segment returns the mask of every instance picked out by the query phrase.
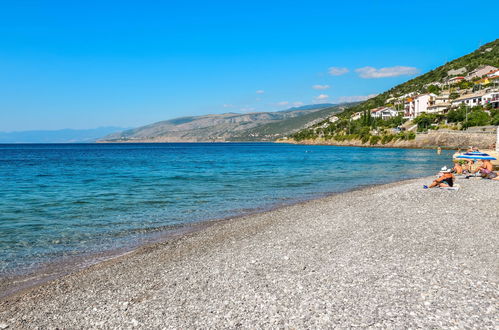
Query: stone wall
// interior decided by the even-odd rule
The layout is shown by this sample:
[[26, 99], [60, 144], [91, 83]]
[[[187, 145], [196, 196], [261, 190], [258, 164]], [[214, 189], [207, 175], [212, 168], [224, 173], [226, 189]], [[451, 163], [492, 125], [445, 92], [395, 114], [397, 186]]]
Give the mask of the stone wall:
[[469, 146], [475, 146], [482, 149], [495, 149], [496, 139], [496, 133], [471, 133], [460, 131], [448, 131], [446, 132], [432, 131], [426, 134], [418, 134], [414, 140], [406, 141], [398, 141], [385, 144], [379, 143], [375, 145], [371, 145], [370, 143], [363, 143], [359, 140], [345, 141], [341, 142], [333, 140], [316, 139], [297, 142], [292, 140], [283, 140], [278, 142], [288, 143], [309, 144], [337, 145], [342, 146], [377, 147], [415, 148], [436, 148], [438, 147], [450, 149], [466, 148]]

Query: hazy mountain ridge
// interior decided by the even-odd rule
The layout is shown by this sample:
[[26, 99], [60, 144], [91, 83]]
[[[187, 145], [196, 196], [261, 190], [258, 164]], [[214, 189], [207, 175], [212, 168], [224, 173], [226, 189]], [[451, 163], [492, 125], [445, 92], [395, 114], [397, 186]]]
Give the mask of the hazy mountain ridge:
[[[176, 118], [155, 123], [137, 128], [111, 134], [103, 138], [100, 142], [194, 142], [217, 141], [254, 141], [275, 140], [270, 135], [275, 133], [272, 129], [272, 124], [282, 123], [281, 125], [275, 126], [281, 137], [297, 129], [302, 128], [310, 121], [317, 119], [313, 114], [317, 112], [321, 114], [321, 118], [325, 118], [320, 111], [331, 108], [329, 104], [321, 104], [293, 108], [276, 112], [262, 112], [241, 114], [233, 113], [217, 114]], [[294, 122], [294, 120], [301, 117], [306, 118], [305, 122], [301, 120]], [[270, 125], [265, 128], [260, 131], [259, 126]], [[328, 114], [333, 113], [331, 109]]]
[[93, 129], [71, 129], [49, 130], [34, 130], [24, 131], [0, 132], [0, 143], [93, 143], [103, 136], [119, 130], [123, 130], [125, 128], [112, 126], [110, 127], [101, 127]]

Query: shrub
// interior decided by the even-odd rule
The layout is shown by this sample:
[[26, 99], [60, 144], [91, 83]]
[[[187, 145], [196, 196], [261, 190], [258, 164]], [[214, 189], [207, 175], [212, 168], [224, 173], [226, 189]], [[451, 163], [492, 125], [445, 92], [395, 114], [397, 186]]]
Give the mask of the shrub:
[[370, 140], [371, 136], [369, 135], [363, 135], [361, 138], [362, 143], [366, 143]]
[[374, 145], [378, 143], [380, 139], [380, 137], [378, 136], [371, 136], [370, 140], [369, 141], [371, 145]]
[[393, 140], [395, 136], [391, 134], [387, 134], [389, 135], [383, 135], [381, 141], [382, 144], [385, 144], [391, 142]]

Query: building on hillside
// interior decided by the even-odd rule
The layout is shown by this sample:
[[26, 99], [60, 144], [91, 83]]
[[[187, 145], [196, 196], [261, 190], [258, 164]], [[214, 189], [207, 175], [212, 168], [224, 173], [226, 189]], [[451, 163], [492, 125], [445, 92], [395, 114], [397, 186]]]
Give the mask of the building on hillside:
[[330, 121], [328, 122], [334, 123], [340, 120], [337, 116], [333, 116], [328, 119]]
[[450, 93], [443, 93], [434, 97], [435, 104], [440, 104], [449, 103], [450, 105]]
[[499, 77], [499, 69], [494, 70], [490, 71], [487, 75], [488, 78], [495, 78]]
[[451, 106], [450, 99], [450, 95], [446, 93], [444, 94], [438, 95], [434, 97], [432, 104], [430, 104], [427, 108], [427, 112], [430, 113], [443, 113], [447, 112], [450, 108]]
[[372, 117], [376, 118], [380, 118], [384, 120], [399, 116], [398, 115], [398, 112], [394, 109], [390, 107], [380, 107], [378, 108], [372, 109], [370, 110], [371, 114]]
[[485, 93], [486, 92], [480, 91], [479, 92], [462, 95], [451, 102], [452, 107], [457, 107], [463, 104], [470, 107], [477, 106], [482, 104], [482, 98]]
[[480, 78], [485, 75], [486, 75], [492, 71], [497, 70], [498, 68], [488, 65], [483, 65], [471, 71], [466, 75], [466, 79], [469, 80], [475, 79], [476, 78]]
[[455, 77], [453, 77], [447, 80], [447, 84], [455, 84], [460, 83], [460, 82], [465, 80], [465, 77], [459, 76]]
[[399, 99], [405, 99], [410, 98], [418, 94], [415, 92], [411, 92], [406, 94], [405, 94], [399, 97]]
[[357, 113], [353, 113], [351, 116], [351, 120], [357, 120], [361, 118], [362, 114], [362, 112], [355, 112]]
[[482, 105], [484, 105], [484, 106], [489, 104], [495, 109], [499, 108], [499, 91], [492, 91], [487, 93], [482, 96]]
[[475, 84], [480, 85], [487, 85], [493, 83], [495, 84], [499, 82], [499, 72], [491, 74], [490, 76], [488, 75], [475, 82]]
[[412, 98], [409, 98], [405, 104], [404, 114], [404, 118], [408, 118], [411, 119], [416, 117], [423, 113], [428, 112], [428, 107], [435, 104], [435, 99], [438, 95], [431, 93], [425, 93], [427, 94], [422, 94]]
[[450, 109], [451, 105], [450, 103], [445, 104], [441, 103], [442, 104], [433, 104], [428, 106], [426, 112], [429, 113], [444, 113], [448, 111]]

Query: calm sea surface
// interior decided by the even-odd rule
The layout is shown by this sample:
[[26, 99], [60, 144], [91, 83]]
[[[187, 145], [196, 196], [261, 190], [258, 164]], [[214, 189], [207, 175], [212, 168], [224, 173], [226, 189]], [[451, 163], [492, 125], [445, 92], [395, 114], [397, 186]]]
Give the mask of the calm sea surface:
[[365, 185], [384, 183], [434, 174], [441, 166], [450, 164], [450, 152], [445, 151], [439, 156], [432, 150], [417, 150], [308, 146], [262, 143], [210, 144], [176, 144], [74, 144], [44, 145], [0, 145], [0, 276], [25, 272], [45, 263], [78, 255], [132, 246], [152, 235], [176, 225], [242, 214], [317, 197], [328, 193], [345, 191]]

